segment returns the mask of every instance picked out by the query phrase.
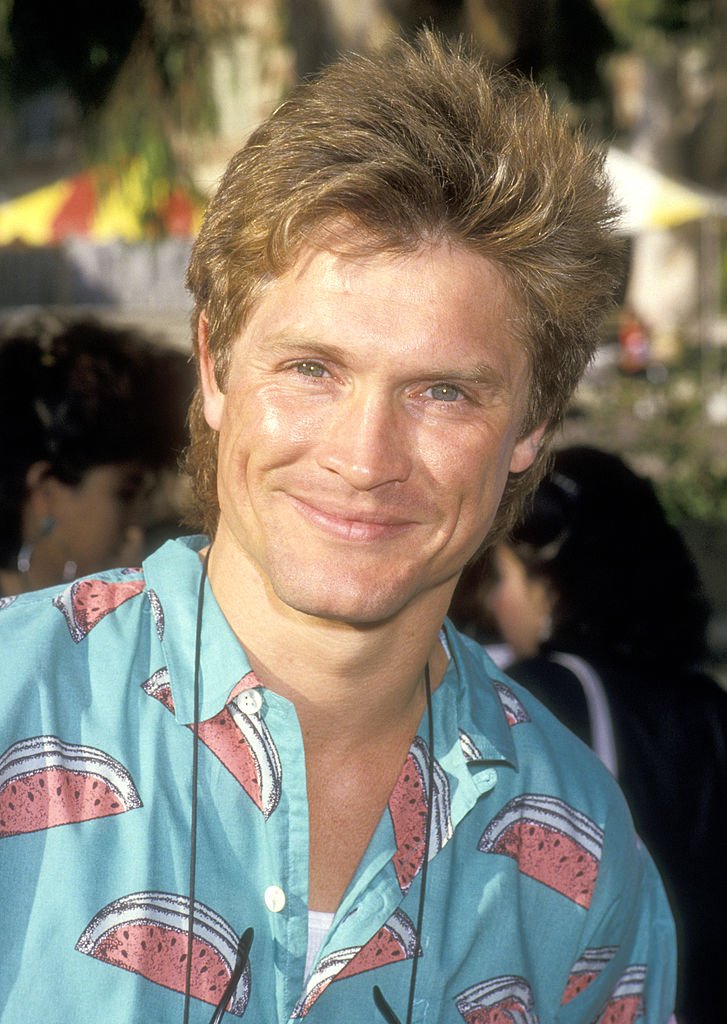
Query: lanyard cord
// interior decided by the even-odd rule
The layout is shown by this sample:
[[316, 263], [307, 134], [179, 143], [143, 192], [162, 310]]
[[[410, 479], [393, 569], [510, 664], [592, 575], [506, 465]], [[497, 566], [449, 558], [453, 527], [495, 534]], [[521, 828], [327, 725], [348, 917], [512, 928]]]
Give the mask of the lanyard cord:
[[211, 544], [204, 558], [198, 594], [195, 641], [194, 676], [194, 705], [191, 809], [189, 875], [189, 903], [186, 974], [185, 983], [183, 1024], [188, 1024], [189, 1020], [194, 929], [194, 915], [196, 879], [198, 770], [200, 701], [200, 679], [201, 639], [205, 585], [211, 548]]
[[[189, 1024], [196, 882], [199, 736], [201, 640], [205, 586], [211, 549], [210, 545], [205, 556], [199, 585], [195, 634], [193, 743], [189, 875], [189, 906], [183, 1024]], [[419, 958], [423, 952], [421, 944], [433, 811], [434, 769], [434, 731], [430, 673], [428, 661], [424, 669], [428, 728], [429, 759], [428, 764], [428, 795], [425, 826], [424, 851], [416, 928], [416, 947], [412, 961], [406, 1023], [411, 1024], [412, 1018]], [[400, 1024], [378, 986], [373, 987], [374, 1002], [388, 1024]], [[244, 966], [252, 939], [252, 929], [248, 929], [240, 941], [235, 974], [239, 977]], [[223, 1014], [227, 999], [224, 995], [212, 1020], [221, 1020], [220, 1009]]]
[[[425, 686], [427, 706], [429, 755], [428, 770], [428, 795], [425, 828], [424, 855], [421, 872], [421, 882], [416, 927], [416, 947], [412, 961], [408, 1002], [406, 1020], [406, 1024], [412, 1024], [412, 1019], [419, 957], [423, 954], [421, 939], [423, 925], [426, 885], [427, 880], [433, 811], [434, 767], [434, 731], [430, 675], [428, 661], [425, 666]], [[401, 1024], [399, 1019], [390, 1007], [379, 986], [375, 985], [373, 989], [374, 1003], [388, 1024]]]
[[417, 955], [413, 958], [406, 1023], [411, 1024], [419, 959], [423, 952], [421, 944], [421, 940], [424, 912], [426, 884], [427, 880], [433, 811], [434, 767], [434, 734], [431, 689], [428, 661], [425, 666], [425, 685], [427, 704], [429, 754], [428, 777], [428, 794], [424, 852], [419, 903], [416, 928]]

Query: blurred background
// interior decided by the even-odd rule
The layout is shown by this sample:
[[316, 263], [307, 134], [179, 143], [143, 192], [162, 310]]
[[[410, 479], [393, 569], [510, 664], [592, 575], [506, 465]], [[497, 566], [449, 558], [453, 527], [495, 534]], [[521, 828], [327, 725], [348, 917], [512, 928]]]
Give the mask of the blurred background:
[[713, 609], [709, 640], [718, 669], [727, 662], [727, 318], [727, 0], [117, 0], [109, 6], [85, 0], [0, 0], [0, 320], [7, 326], [39, 308], [91, 312], [113, 323], [139, 325], [163, 345], [189, 352], [189, 302], [182, 283], [190, 245], [207, 198], [229, 158], [260, 119], [277, 105], [296, 81], [314, 72], [342, 50], [375, 48], [392, 33], [409, 33], [425, 22], [450, 35], [470, 34], [494, 63], [523, 71], [545, 84], [554, 102], [603, 145], [608, 168], [623, 206], [624, 265], [620, 301], [604, 329], [599, 358], [575, 397], [562, 443], [595, 443], [624, 456], [633, 467], [653, 480], [668, 512], [695, 552]]

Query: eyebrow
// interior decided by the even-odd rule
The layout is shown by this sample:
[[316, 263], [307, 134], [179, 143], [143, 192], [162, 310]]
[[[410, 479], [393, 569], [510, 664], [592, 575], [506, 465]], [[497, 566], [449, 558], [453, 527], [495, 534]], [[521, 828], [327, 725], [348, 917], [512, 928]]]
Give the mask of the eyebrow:
[[[278, 357], [289, 356], [297, 350], [306, 356], [326, 358], [345, 363], [351, 354], [346, 348], [331, 342], [323, 342], [307, 334], [297, 334], [286, 331], [281, 331], [270, 336], [266, 342], [267, 351]], [[468, 367], [434, 366], [416, 375], [419, 380], [434, 382], [458, 382], [487, 387], [496, 390], [507, 389], [507, 382], [502, 372], [489, 364], [483, 363]]]
[[297, 350], [305, 350], [305, 355], [318, 355], [342, 361], [346, 358], [347, 349], [333, 343], [322, 342], [306, 334], [294, 334], [285, 331], [281, 331], [267, 338], [265, 346], [266, 350], [274, 355], [287, 356]]

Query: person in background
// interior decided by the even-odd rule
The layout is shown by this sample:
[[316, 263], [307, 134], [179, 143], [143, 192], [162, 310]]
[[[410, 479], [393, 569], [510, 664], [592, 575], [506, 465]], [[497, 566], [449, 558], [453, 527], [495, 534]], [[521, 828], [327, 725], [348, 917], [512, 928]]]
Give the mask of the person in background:
[[0, 338], [0, 595], [8, 596], [47, 586], [121, 564], [137, 564], [143, 553], [143, 498], [157, 473], [174, 466], [186, 440], [185, 411], [193, 381], [187, 359], [179, 352], [164, 348], [131, 329], [113, 327], [89, 318], [63, 320], [47, 314], [10, 329]]
[[523, 684], [599, 754], [623, 787], [639, 832], [662, 872], [675, 913], [680, 949], [677, 1018], [680, 1024], [711, 1024], [722, 999], [727, 888], [724, 866], [727, 837], [727, 693], [700, 669], [707, 656], [706, 630], [709, 612], [694, 561], [679, 532], [670, 524], [650, 482], [633, 472], [620, 457], [585, 445], [559, 450], [524, 516], [508, 537], [489, 553], [485, 565], [473, 565], [461, 579], [450, 614], [459, 622], [476, 622], [478, 601], [492, 632], [483, 635], [491, 642], [497, 631], [511, 651], [506, 673]]

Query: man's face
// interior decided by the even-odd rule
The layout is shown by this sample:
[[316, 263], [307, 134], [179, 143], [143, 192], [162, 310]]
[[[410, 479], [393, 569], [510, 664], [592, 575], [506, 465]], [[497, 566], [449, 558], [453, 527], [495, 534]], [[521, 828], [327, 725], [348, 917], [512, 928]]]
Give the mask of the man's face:
[[384, 621], [409, 604], [437, 593], [446, 600], [464, 563], [478, 548], [492, 522], [509, 471], [521, 472], [533, 461], [537, 437], [519, 438], [529, 387], [528, 361], [510, 326], [514, 306], [496, 268], [480, 256], [443, 243], [403, 256], [344, 257], [313, 249], [305, 250], [293, 269], [270, 284], [234, 345], [226, 392], [218, 390], [202, 344], [206, 420], [219, 434], [218, 488], [221, 512], [215, 543], [217, 564], [238, 577], [242, 591], [251, 572], [260, 576], [272, 601], [313, 615], [361, 624]]

